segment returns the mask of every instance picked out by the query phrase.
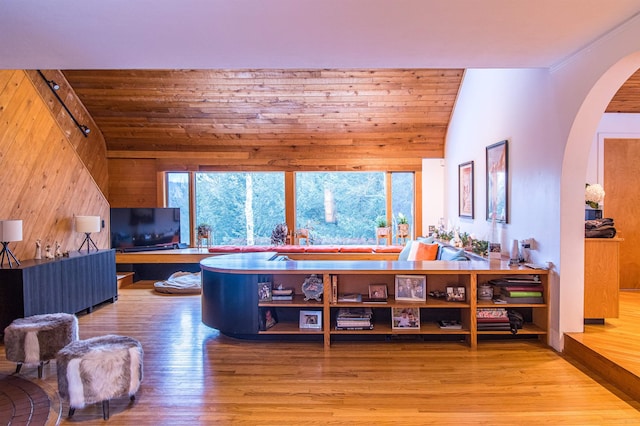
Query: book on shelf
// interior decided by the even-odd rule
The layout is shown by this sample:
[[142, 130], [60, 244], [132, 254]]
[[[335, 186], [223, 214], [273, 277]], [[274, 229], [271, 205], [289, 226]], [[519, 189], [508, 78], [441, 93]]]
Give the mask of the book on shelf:
[[338, 302], [362, 302], [362, 295], [357, 293], [345, 293], [343, 294], [339, 294], [338, 297]]
[[477, 326], [477, 330], [480, 331], [510, 331], [511, 327], [509, 323], [505, 323], [488, 323], [480, 324], [480, 322]]
[[543, 292], [544, 290], [543, 286], [541, 285], [509, 285], [507, 286], [499, 286], [500, 290], [511, 291], [534, 291]]
[[477, 322], [478, 324], [483, 323], [508, 323], [509, 321], [508, 315], [504, 317], [488, 318], [477, 318]]
[[385, 304], [389, 301], [388, 300], [387, 298], [379, 298], [363, 297], [362, 300], [363, 303], [368, 303]]
[[508, 313], [506, 308], [477, 308], [476, 312], [476, 316], [478, 319], [483, 318], [508, 318]]
[[373, 312], [371, 308], [361, 308], [342, 308], [338, 310], [337, 317], [339, 319], [360, 319], [362, 318], [371, 319], [373, 315]]
[[454, 320], [440, 320], [439, 319], [438, 324], [441, 329], [462, 329], [462, 325], [460, 321]]
[[278, 287], [280, 288], [273, 288], [271, 292], [272, 296], [291, 296], [295, 293], [293, 288], [282, 288]]
[[336, 325], [335, 330], [340, 331], [356, 331], [369, 330], [373, 330], [375, 325], [371, 324], [367, 324], [369, 325], [353, 326], [344, 326]]
[[293, 299], [293, 294], [289, 294], [291, 295], [272, 295], [271, 301], [292, 301]]
[[538, 291], [510, 291], [502, 290], [501, 293], [502, 294], [508, 297], [514, 298], [527, 297], [542, 297], [542, 292]]
[[504, 303], [517, 304], [544, 304], [544, 299], [542, 296], [528, 297], [511, 297], [501, 294], [499, 297], [499, 299], [504, 301]]
[[332, 284], [331, 301], [332, 303], [336, 303], [338, 298], [338, 293], [337, 289], [338, 283], [338, 276], [336, 275], [332, 275], [331, 280]]

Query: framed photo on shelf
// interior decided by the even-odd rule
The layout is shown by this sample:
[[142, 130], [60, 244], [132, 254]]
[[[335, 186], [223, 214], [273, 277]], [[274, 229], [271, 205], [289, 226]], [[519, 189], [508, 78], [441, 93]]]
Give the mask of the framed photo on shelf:
[[258, 294], [259, 302], [272, 301], [272, 286], [271, 282], [259, 282], [258, 285]]
[[461, 286], [446, 286], [446, 301], [451, 301], [466, 302], [466, 294], [465, 287]]
[[459, 217], [466, 218], [474, 218], [474, 164], [473, 160], [459, 165], [458, 186], [459, 198], [458, 202], [459, 212]]
[[315, 329], [322, 330], [322, 311], [317, 311], [301, 310], [299, 314], [299, 328], [304, 329]]
[[376, 300], [376, 299], [381, 300], [386, 300], [388, 296], [387, 293], [387, 284], [370, 284], [368, 290], [368, 295], [369, 299]]
[[422, 301], [426, 301], [426, 276], [412, 275], [395, 275], [395, 300], [410, 301], [418, 302]]
[[420, 330], [420, 309], [411, 307], [393, 307], [392, 310], [392, 329], [400, 329], [404, 330], [409, 329], [413, 329]]
[[504, 223], [508, 223], [508, 144], [507, 139], [486, 147], [486, 220]]
[[263, 331], [267, 330], [277, 324], [278, 321], [276, 309], [269, 307], [262, 307], [259, 312], [260, 314], [259, 331]]

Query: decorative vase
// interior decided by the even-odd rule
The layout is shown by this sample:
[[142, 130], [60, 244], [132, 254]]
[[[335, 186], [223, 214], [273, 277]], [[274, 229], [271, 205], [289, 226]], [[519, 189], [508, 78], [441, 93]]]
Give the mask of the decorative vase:
[[585, 220], [591, 220], [600, 219], [603, 217], [602, 214], [602, 210], [600, 209], [595, 209], [587, 207], [586, 209], [585, 207]]

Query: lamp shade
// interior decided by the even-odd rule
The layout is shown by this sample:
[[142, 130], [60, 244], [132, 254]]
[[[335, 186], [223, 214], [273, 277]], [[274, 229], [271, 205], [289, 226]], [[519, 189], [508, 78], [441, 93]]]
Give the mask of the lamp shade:
[[0, 220], [0, 241], [3, 242], [22, 241], [22, 220]]
[[75, 220], [76, 222], [76, 231], [85, 233], [100, 232], [101, 226], [100, 216], [76, 216]]

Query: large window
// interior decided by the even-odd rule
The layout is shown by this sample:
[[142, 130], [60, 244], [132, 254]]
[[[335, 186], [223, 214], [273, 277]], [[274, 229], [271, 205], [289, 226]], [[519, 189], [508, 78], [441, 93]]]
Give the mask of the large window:
[[189, 190], [189, 173], [176, 173], [167, 173], [167, 207], [180, 207], [180, 242], [189, 244], [190, 240], [190, 213]]
[[386, 197], [385, 172], [297, 172], [296, 177], [296, 223], [298, 228], [307, 228], [311, 230], [311, 238], [314, 244], [375, 244], [375, 235], [376, 217], [386, 216]]
[[207, 172], [209, 173], [195, 173], [195, 226], [206, 222], [213, 228], [213, 244], [248, 245], [270, 245], [271, 233], [277, 224], [285, 222], [284, 173]]
[[[276, 225], [289, 221], [290, 231], [301, 228], [310, 229], [312, 244], [376, 244], [375, 231], [377, 218], [385, 217], [394, 230], [400, 213], [407, 217], [413, 234], [414, 208], [414, 173], [362, 172], [297, 172], [292, 174], [296, 193], [285, 195], [285, 172], [250, 173], [240, 172], [193, 172], [189, 173], [167, 173], [168, 206], [181, 208], [182, 241], [189, 241], [188, 234], [201, 224], [209, 224], [213, 231], [211, 243], [217, 245], [271, 245], [271, 235]], [[285, 200], [294, 200], [295, 207], [285, 206]], [[191, 178], [194, 182], [193, 195], [189, 196]]]

